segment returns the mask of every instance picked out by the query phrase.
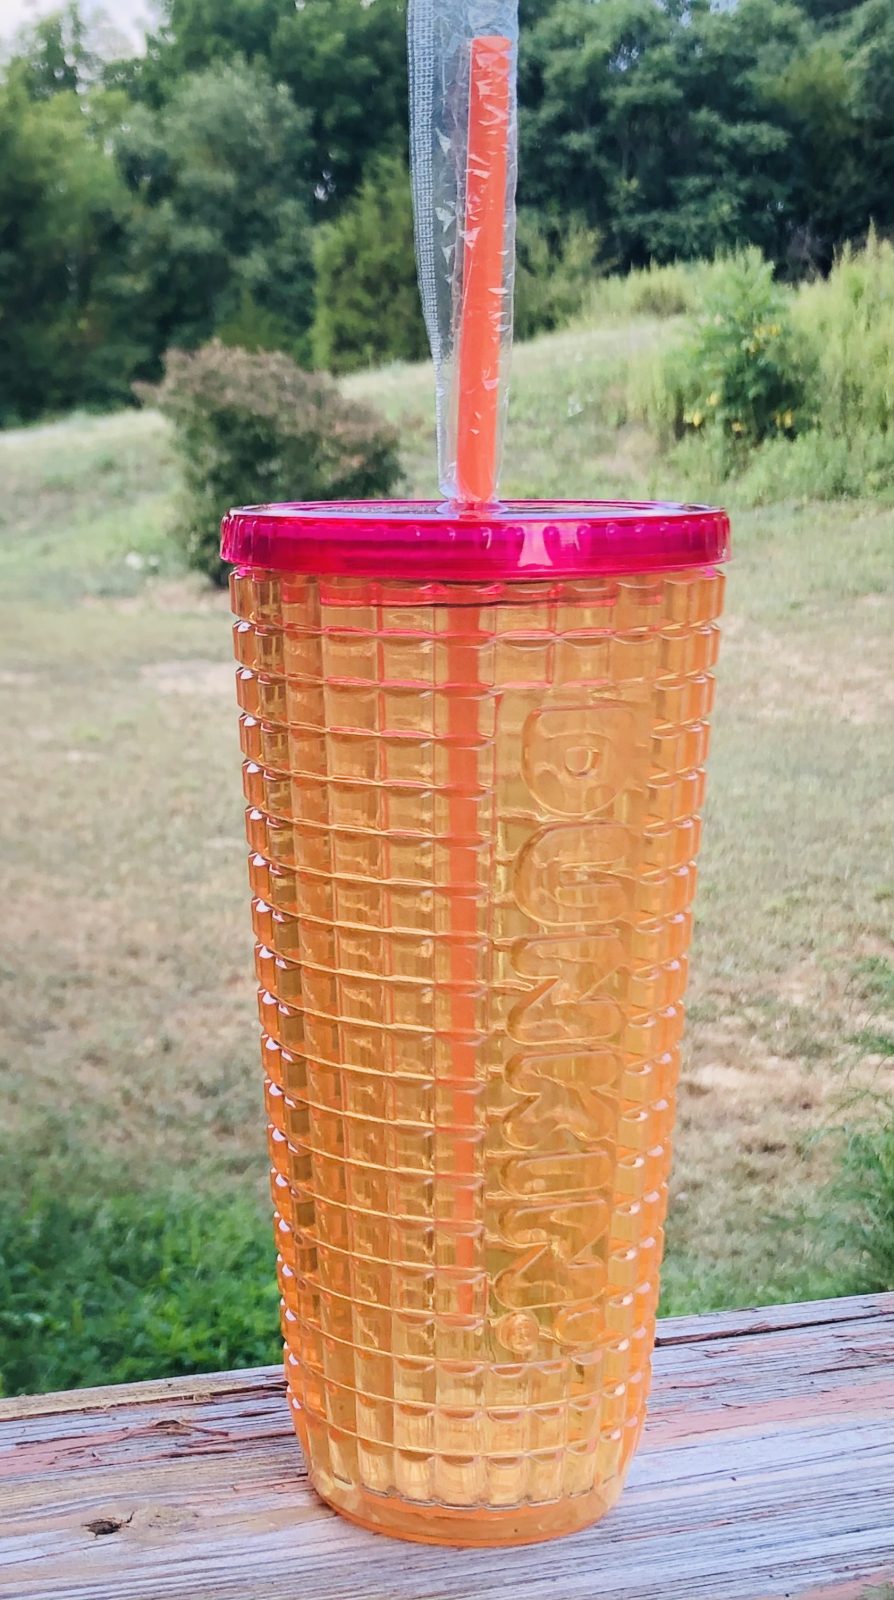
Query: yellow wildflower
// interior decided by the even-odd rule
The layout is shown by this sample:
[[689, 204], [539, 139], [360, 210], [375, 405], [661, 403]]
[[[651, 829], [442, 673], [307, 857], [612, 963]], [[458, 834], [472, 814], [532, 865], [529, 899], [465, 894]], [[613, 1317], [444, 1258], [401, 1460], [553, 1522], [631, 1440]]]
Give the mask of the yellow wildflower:
[[698, 410], [692, 413], [691, 421], [693, 427], [698, 428], [701, 426], [704, 420], [704, 416], [702, 412]]
[[721, 397], [717, 391], [713, 391], [708, 397], [707, 404], [713, 407], [718, 405]]
[[783, 424], [788, 429], [792, 428], [794, 421], [794, 412], [790, 409], [783, 414]]
[[736, 420], [731, 423], [732, 430], [736, 435], [744, 433], [744, 426], [740, 421]]

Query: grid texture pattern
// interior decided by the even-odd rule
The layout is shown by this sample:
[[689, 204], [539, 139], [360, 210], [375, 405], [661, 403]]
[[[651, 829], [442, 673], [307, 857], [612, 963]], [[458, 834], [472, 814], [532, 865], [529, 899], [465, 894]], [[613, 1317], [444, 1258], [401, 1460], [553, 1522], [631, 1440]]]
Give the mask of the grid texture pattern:
[[706, 746], [723, 579], [715, 570], [577, 581], [438, 586], [241, 571], [232, 578], [259, 992], [289, 1396], [315, 1484], [327, 1499], [362, 1522], [415, 1537], [492, 1543], [544, 1537], [590, 1521], [614, 1501], [643, 1423], [653, 1337]]

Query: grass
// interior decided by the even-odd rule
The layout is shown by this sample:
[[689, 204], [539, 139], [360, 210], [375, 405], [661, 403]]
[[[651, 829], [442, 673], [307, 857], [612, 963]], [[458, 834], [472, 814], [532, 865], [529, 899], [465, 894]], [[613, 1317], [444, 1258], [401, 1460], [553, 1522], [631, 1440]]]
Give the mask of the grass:
[[0, 515], [5, 593], [10, 599], [37, 598], [51, 604], [94, 597], [106, 598], [137, 593], [145, 573], [176, 573], [179, 559], [166, 532], [170, 517], [174, 467], [167, 424], [157, 414], [128, 412], [108, 417], [75, 416], [65, 422], [0, 433], [0, 467], [5, 483]]
[[184, 1375], [210, 1367], [225, 1369], [274, 1361], [280, 1352], [276, 1331], [278, 1291], [271, 1268], [268, 1223], [250, 1194], [196, 1196], [183, 1187], [168, 1186], [154, 1193], [135, 1189], [105, 1196], [36, 1192], [32, 1198], [7, 1205], [0, 1220], [0, 1350], [6, 1392], [38, 1392], [141, 1378], [149, 1374]]
[[[0, 675], [6, 694], [6, 760], [0, 768], [4, 929], [0, 960], [0, 1046], [7, 1166], [0, 1193], [0, 1371], [7, 1388], [48, 1387], [270, 1359], [276, 1347], [238, 754], [226, 599], [179, 571], [166, 535], [177, 487], [167, 431], [157, 416], [136, 413], [0, 434], [6, 489], [2, 540], [6, 596]], [[796, 1297], [849, 1287], [860, 1276], [816, 1232], [840, 1142], [817, 1134], [842, 1122], [842, 1104], [883, 1086], [894, 1007], [894, 795], [890, 781], [893, 510], [868, 500], [834, 504], [800, 501], [737, 509], [711, 773], [664, 1301], [667, 1312]], [[504, 492], [702, 496], [712, 486], [661, 458], [645, 430], [621, 425], [629, 360], [673, 333], [672, 321], [644, 318], [559, 332], [517, 350]], [[398, 367], [351, 378], [347, 388], [378, 403], [401, 427], [409, 493], [434, 493], [430, 371]]]
[[[652, 492], [649, 486], [658, 483], [661, 474], [651, 439], [644, 429], [629, 427], [619, 435], [615, 419], [626, 406], [627, 368], [633, 357], [673, 335], [674, 322], [644, 318], [614, 326], [576, 327], [545, 335], [517, 348], [513, 357], [513, 383], [506, 463], [500, 487], [505, 494], [518, 497], [600, 495]], [[375, 405], [400, 426], [409, 493], [436, 496], [433, 380], [429, 367], [396, 364], [384, 370], [354, 375], [344, 385], [350, 393]]]
[[[823, 1231], [830, 1257], [846, 1263], [855, 1288], [869, 1292], [894, 1286], [894, 1099], [878, 1094], [870, 1103], [871, 1119], [864, 1116], [859, 1124], [844, 1127], [841, 1160], [824, 1196], [826, 1204]], [[894, 1047], [889, 1043], [888, 1054], [894, 1054]]]

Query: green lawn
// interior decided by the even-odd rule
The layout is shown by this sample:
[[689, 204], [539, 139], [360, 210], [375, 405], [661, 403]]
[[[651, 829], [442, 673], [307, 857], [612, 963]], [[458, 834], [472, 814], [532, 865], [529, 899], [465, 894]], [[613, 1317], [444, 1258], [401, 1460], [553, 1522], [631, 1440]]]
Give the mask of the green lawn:
[[[0, 434], [5, 605], [0, 671], [6, 706], [6, 758], [0, 767], [4, 928], [0, 967], [0, 1069], [4, 1073], [6, 1174], [0, 1223], [0, 1375], [8, 1388], [49, 1387], [261, 1359], [276, 1353], [239, 768], [227, 601], [181, 571], [167, 535], [178, 486], [166, 427], [157, 415], [131, 413]], [[737, 511], [707, 815], [664, 1309], [782, 1299], [846, 1286], [846, 1277], [818, 1244], [813, 1217], [837, 1146], [823, 1134], [861, 1092], [882, 1087], [890, 1061], [894, 973], [891, 756], [894, 510], [854, 501]], [[578, 495], [704, 493], [705, 485], [672, 481], [645, 432], [617, 426], [629, 354], [663, 334], [643, 321], [609, 330], [577, 328], [517, 350], [505, 493]], [[397, 367], [349, 380], [349, 390], [377, 402], [401, 427], [409, 493], [434, 492], [430, 373]]]

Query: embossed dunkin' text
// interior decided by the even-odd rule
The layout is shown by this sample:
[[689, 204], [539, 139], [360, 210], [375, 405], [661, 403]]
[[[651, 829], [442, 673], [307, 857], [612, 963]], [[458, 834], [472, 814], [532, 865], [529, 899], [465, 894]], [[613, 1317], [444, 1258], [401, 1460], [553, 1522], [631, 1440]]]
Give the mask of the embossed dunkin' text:
[[509, 1310], [510, 1335], [518, 1334], [521, 1320], [534, 1332], [549, 1307], [554, 1338], [569, 1345], [592, 1337], [594, 1300], [604, 1288], [623, 1062], [622, 1049], [630, 965], [623, 932], [635, 919], [650, 759], [650, 705], [591, 697], [585, 705], [566, 704], [539, 710], [527, 718], [522, 737], [522, 769], [528, 791], [548, 818], [522, 843], [511, 869], [514, 899], [538, 929], [515, 942], [510, 956], [515, 975], [531, 984], [511, 1008], [505, 1029], [515, 1050], [506, 1069], [507, 1085], [518, 1097], [501, 1122], [506, 1148], [514, 1152], [500, 1162], [500, 1238], [513, 1257], [496, 1279], [497, 1297]]

